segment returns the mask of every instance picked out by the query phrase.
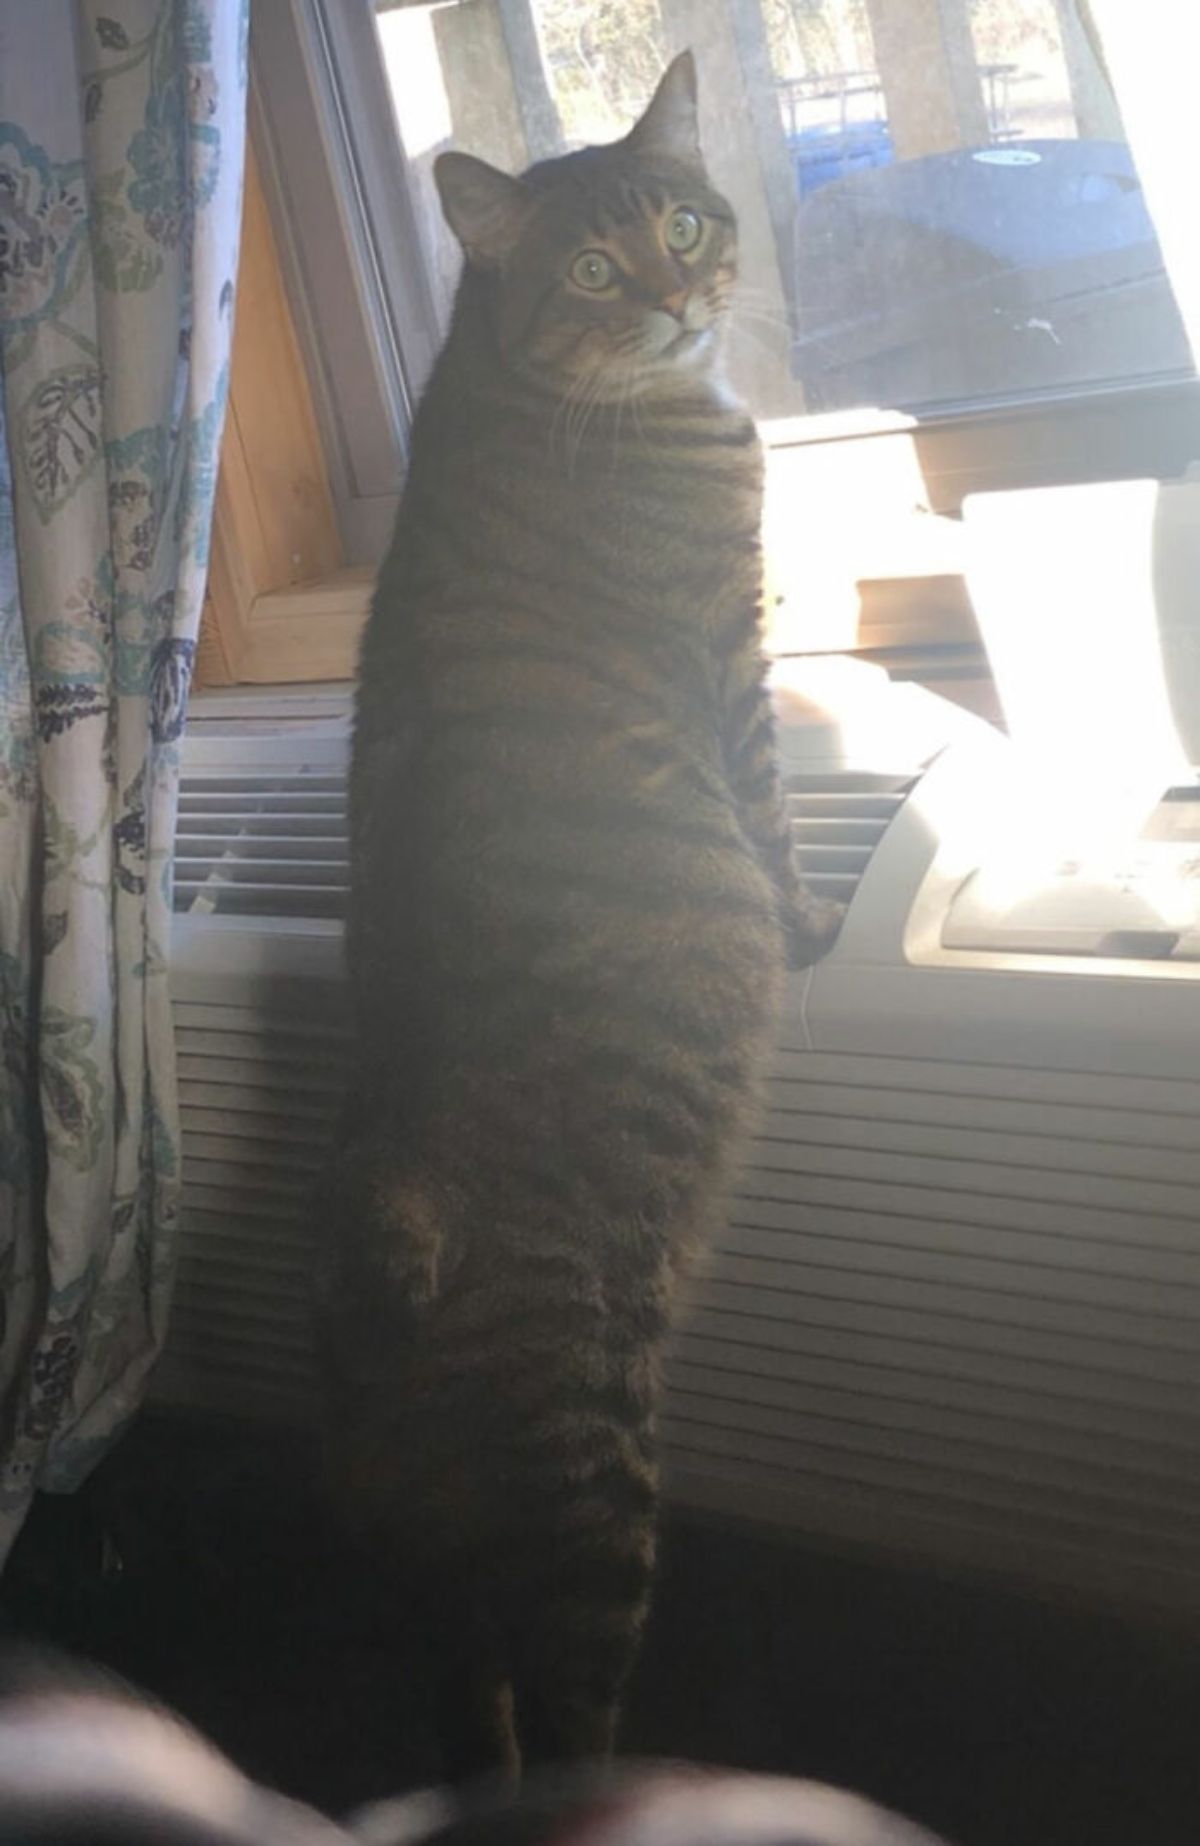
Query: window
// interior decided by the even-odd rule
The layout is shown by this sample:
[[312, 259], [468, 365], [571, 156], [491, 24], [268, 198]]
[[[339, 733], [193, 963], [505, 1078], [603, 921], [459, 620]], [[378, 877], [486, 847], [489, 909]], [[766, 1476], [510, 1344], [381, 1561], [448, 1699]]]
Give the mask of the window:
[[744, 295], [732, 327], [734, 378], [760, 417], [873, 407], [923, 411], [1045, 390], [1192, 372], [1189, 348], [1115, 99], [1072, 0], [605, 0], [469, 0], [434, 8], [382, 3], [376, 8], [379, 36], [415, 194], [427, 269], [442, 313], [452, 292], [458, 257], [440, 216], [429, 173], [436, 154], [452, 141], [510, 169], [629, 129], [669, 55], [690, 41], [700, 54], [704, 145], [713, 174], [735, 202], [742, 222]]
[[[1123, 0], [439, 0], [279, 0], [253, 17], [254, 137], [324, 452], [343, 565], [361, 569], [339, 606], [345, 672], [369, 574], [385, 543], [403, 474], [407, 423], [446, 322], [459, 263], [431, 181], [437, 152], [454, 143], [509, 169], [627, 129], [673, 51], [691, 44], [700, 64], [702, 136], [710, 169], [739, 211], [742, 283], [730, 350], [732, 378], [761, 421], [770, 450], [769, 566], [778, 600], [773, 642], [784, 651], [859, 648], [988, 709], [981, 650], [961, 575], [959, 512], [964, 495], [990, 488], [1183, 473], [1200, 454], [1200, 385], [1151, 206], [1164, 194], [1144, 187], [1139, 136], [1129, 138], [1104, 59]], [[1140, 40], [1162, 83], [1179, 61], [1172, 8], [1147, 9]], [[1186, 159], [1183, 118], [1173, 125], [1178, 159]]]

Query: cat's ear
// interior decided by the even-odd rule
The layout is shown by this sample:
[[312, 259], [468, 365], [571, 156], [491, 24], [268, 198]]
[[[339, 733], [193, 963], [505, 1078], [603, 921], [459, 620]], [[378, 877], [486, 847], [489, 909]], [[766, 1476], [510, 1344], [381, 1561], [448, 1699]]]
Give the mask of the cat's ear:
[[688, 165], [702, 166], [702, 157], [699, 143], [696, 66], [693, 53], [686, 49], [672, 61], [661, 79], [647, 108], [627, 137], [627, 146], [640, 155], [664, 155]]
[[515, 245], [532, 204], [530, 194], [522, 182], [466, 153], [452, 151], [441, 154], [434, 163], [434, 175], [445, 217], [469, 260], [482, 267], [497, 268]]

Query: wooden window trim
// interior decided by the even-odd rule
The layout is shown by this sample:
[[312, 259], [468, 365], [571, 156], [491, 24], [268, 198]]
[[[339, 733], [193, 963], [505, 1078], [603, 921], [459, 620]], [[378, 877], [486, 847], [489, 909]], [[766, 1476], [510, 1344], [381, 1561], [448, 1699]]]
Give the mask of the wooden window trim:
[[217, 485], [210, 570], [198, 652], [197, 684], [202, 687], [351, 677], [373, 577], [372, 569], [346, 567], [307, 374], [283, 279], [253, 145], [247, 159], [239, 280], [227, 416]]

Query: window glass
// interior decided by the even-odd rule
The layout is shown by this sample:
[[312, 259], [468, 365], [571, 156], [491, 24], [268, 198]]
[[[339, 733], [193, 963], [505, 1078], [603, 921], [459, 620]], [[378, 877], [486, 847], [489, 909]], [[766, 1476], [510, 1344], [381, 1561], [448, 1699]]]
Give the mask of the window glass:
[[459, 255], [441, 220], [430, 172], [438, 151], [455, 144], [509, 169], [628, 130], [673, 51], [691, 44], [700, 64], [702, 133], [710, 171], [739, 211], [742, 281], [730, 339], [730, 373], [760, 417], [861, 408], [921, 410], [1168, 374], [1192, 375], [1191, 356], [1122, 121], [1077, 0], [460, 0], [439, 6], [379, 5], [377, 24], [403, 142], [415, 176], [426, 264], [442, 314], [451, 300]]

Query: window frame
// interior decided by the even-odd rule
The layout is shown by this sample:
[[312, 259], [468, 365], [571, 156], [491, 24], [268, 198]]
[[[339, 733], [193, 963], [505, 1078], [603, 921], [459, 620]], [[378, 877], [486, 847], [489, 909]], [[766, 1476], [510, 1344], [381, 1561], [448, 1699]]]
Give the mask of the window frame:
[[414, 407], [440, 340], [434, 301], [425, 279], [405, 157], [396, 129], [368, 0], [276, 0], [252, 11], [250, 119], [282, 265], [310, 378], [345, 555], [351, 564], [375, 564], [386, 546], [399, 497]]
[[[442, 335], [427, 281], [410, 176], [393, 113], [370, 0], [275, 0], [255, 12], [251, 40], [253, 129], [263, 148], [263, 170], [329, 462], [331, 487], [348, 562], [372, 567], [385, 550], [403, 479], [413, 409]], [[930, 511], [955, 518], [967, 493], [1135, 478], [1176, 479], [1200, 460], [1200, 378], [1152, 375], [976, 403], [893, 412], [843, 411], [790, 418], [772, 437], [779, 447], [812, 449], [843, 443], [866, 463], [872, 445], [902, 440], [915, 445]], [[898, 578], [896, 597], [923, 595], [919, 578], [907, 590]], [[339, 270], [355, 279], [353, 292], [335, 286]]]

